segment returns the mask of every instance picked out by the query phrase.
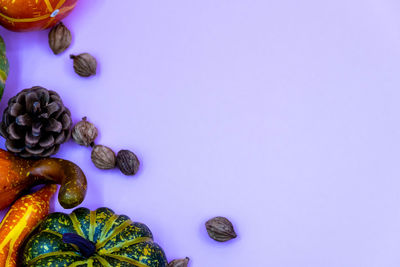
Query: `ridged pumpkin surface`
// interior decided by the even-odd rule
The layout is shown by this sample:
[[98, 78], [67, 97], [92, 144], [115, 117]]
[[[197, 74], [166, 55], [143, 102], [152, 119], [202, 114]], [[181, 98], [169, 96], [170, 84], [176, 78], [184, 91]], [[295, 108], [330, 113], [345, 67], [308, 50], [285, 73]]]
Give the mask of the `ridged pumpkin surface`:
[[[146, 225], [140, 223], [132, 222], [126, 215], [115, 215], [113, 211], [107, 208], [100, 208], [95, 211], [91, 211], [85, 208], [78, 208], [70, 214], [58, 213], [52, 213], [45, 219], [31, 235], [25, 243], [21, 251], [22, 266], [36, 267], [41, 266], [113, 266], [130, 267], [134, 266], [143, 267], [162, 267], [167, 266], [167, 261], [163, 250], [153, 240], [152, 234]], [[96, 251], [94, 255], [86, 259], [75, 246], [63, 242], [62, 236], [67, 233], [75, 233], [95, 243], [96, 247]]]
[[9, 30], [18, 31], [28, 31], [39, 30], [51, 27], [68, 15], [76, 5], [77, 0], [0, 0], [0, 24]]
[[4, 41], [1, 36], [0, 39], [0, 101], [3, 94], [5, 86], [5, 83], [8, 76], [9, 70], [9, 64], [8, 60], [6, 56], [6, 50]]

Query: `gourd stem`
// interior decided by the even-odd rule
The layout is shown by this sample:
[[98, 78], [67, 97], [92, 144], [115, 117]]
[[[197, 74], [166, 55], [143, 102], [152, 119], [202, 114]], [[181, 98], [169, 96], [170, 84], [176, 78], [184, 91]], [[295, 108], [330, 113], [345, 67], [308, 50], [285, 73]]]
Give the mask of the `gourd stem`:
[[87, 258], [91, 257], [96, 251], [96, 247], [94, 243], [84, 238], [79, 235], [72, 233], [64, 233], [62, 239], [64, 243], [76, 245], [83, 256]]

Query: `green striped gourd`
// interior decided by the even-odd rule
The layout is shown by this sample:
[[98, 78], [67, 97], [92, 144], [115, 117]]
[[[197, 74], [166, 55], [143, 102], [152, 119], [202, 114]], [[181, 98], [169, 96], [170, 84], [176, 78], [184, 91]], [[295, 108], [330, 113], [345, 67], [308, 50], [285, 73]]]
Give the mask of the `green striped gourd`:
[[8, 76], [9, 70], [9, 64], [8, 60], [6, 56], [6, 50], [4, 41], [2, 37], [0, 35], [0, 101], [3, 94], [5, 86], [5, 83]]
[[36, 267], [41, 266], [68, 266], [73, 267], [96, 266], [163, 267], [167, 267], [167, 261], [163, 250], [153, 240], [152, 233], [146, 225], [140, 223], [132, 222], [126, 215], [117, 215], [109, 208], [100, 208], [94, 211], [84, 208], [77, 208], [71, 214], [59, 213], [53, 213], [41, 222], [25, 241], [21, 247], [19, 253], [20, 262], [18, 266]]

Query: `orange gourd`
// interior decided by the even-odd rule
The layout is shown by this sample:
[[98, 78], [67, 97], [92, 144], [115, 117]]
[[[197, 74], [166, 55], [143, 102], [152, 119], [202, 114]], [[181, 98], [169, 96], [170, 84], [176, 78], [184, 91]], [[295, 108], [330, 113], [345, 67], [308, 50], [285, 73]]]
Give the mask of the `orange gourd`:
[[0, 24], [6, 28], [13, 31], [29, 31], [45, 29], [53, 26], [67, 16], [72, 10], [75, 7], [77, 0], [2, 0], [0, 8]]
[[16, 201], [12, 206], [4, 218], [0, 225], [0, 266], [12, 267], [17, 266], [17, 261], [18, 249], [24, 239], [31, 231], [49, 212], [49, 203], [51, 198], [57, 189], [57, 185], [48, 185], [34, 193], [24, 196]]
[[74, 208], [82, 202], [86, 193], [87, 183], [86, 178], [82, 170], [75, 164], [66, 160], [54, 158], [49, 158], [38, 160], [30, 160], [18, 157], [7, 151], [0, 149], [0, 209], [4, 209], [17, 199], [23, 191], [39, 184], [54, 183], [61, 185], [58, 197], [61, 206], [65, 208]]

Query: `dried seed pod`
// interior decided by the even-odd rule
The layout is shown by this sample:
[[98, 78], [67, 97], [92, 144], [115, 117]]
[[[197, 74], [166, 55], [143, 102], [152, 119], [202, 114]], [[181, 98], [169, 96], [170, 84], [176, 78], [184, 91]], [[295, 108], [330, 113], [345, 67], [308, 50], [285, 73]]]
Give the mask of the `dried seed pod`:
[[61, 53], [67, 49], [70, 46], [72, 38], [71, 33], [65, 25], [61, 22], [60, 22], [51, 29], [48, 36], [49, 45], [53, 52], [56, 55]]
[[109, 148], [105, 146], [101, 145], [95, 145], [93, 148], [91, 155], [92, 162], [94, 163], [97, 168], [102, 169], [112, 169], [115, 167], [116, 163], [116, 157], [114, 152]]
[[92, 123], [88, 122], [86, 117], [84, 117], [83, 119], [74, 126], [72, 132], [72, 136], [75, 142], [79, 144], [87, 147], [89, 146], [93, 146], [95, 140], [98, 135], [98, 131], [97, 129]]
[[183, 259], [176, 259], [172, 261], [168, 264], [168, 267], [186, 267], [188, 266], [189, 258], [187, 257]]
[[118, 152], [117, 157], [117, 165], [123, 174], [128, 175], [135, 175], [138, 171], [140, 164], [140, 163], [136, 155], [132, 152], [128, 150], [122, 150]]
[[73, 59], [73, 65], [75, 72], [79, 75], [83, 77], [88, 77], [96, 74], [97, 66], [97, 62], [95, 58], [91, 55], [87, 53], [81, 53], [83, 54], [75, 55], [70, 55], [70, 58]]
[[205, 224], [208, 234], [211, 238], [219, 242], [224, 242], [228, 241], [237, 237], [232, 224], [227, 218], [218, 216], [207, 221]]

